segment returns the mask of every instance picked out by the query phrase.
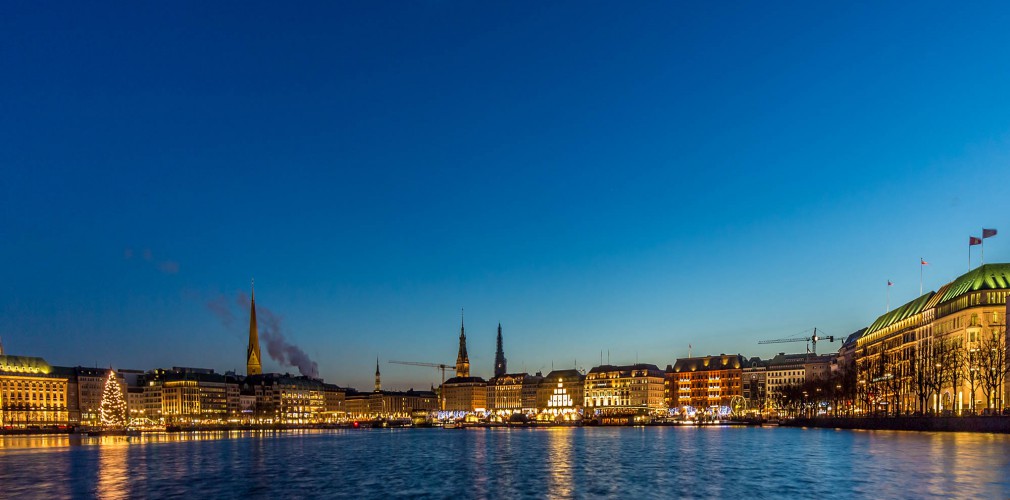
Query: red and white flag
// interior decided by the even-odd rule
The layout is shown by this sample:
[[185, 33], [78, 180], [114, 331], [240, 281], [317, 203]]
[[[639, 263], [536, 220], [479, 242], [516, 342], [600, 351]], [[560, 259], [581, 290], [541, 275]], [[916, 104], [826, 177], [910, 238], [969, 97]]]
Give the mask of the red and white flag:
[[982, 233], [982, 238], [988, 238], [996, 235], [998, 230], [994, 229], [987, 229], [983, 228]]
[[977, 237], [971, 236], [969, 238], [969, 246], [979, 245], [982, 243], [982, 239]]
[[929, 263], [923, 259], [921, 257], [920, 260], [920, 264], [923, 265], [929, 265]]
[[893, 286], [893, 284], [889, 279], [887, 282], [887, 286]]

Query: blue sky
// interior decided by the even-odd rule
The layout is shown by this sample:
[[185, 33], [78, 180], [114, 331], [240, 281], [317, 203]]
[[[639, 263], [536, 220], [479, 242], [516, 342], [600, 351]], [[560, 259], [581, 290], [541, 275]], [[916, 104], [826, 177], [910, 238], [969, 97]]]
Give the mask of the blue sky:
[[[814, 327], [841, 336], [871, 323], [885, 308], [885, 283], [890, 278], [892, 306], [918, 295], [919, 256], [926, 258], [925, 289], [934, 289], [967, 270], [966, 239], [985, 225], [1007, 231], [1010, 177], [1010, 10], [1003, 4], [684, 4], [373, 2], [288, 5], [255, 3], [88, 6], [10, 2], [0, 7], [0, 240], [0, 334], [9, 353], [43, 356], [52, 363], [144, 368], [183, 366], [244, 370], [246, 320], [235, 299], [256, 277], [258, 305], [282, 317], [285, 336], [314, 359], [328, 382], [368, 388], [378, 355], [387, 388], [425, 387], [438, 379], [434, 371], [385, 364], [389, 359], [454, 362], [460, 309], [465, 306], [472, 371], [487, 378], [493, 369], [495, 327], [502, 322], [510, 371], [593, 366], [608, 350], [613, 363], [644, 361], [664, 366], [687, 352], [765, 356], [804, 345], [757, 346], [759, 339], [789, 336]], [[986, 261], [1008, 261], [1010, 245], [1005, 233], [986, 241]], [[227, 325], [207, 304], [226, 303], [238, 320]], [[295, 371], [267, 359], [267, 370]]]

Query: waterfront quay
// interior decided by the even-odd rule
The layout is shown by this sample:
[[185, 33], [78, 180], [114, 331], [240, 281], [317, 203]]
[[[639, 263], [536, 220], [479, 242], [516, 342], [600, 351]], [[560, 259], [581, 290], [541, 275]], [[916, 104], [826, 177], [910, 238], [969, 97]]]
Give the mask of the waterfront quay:
[[[318, 377], [263, 372], [254, 292], [251, 298], [245, 374], [179, 366], [146, 370], [51, 365], [40, 357], [5, 354], [0, 344], [0, 432], [15, 433], [303, 428], [318, 427], [412, 427], [636, 425], [785, 422], [790, 425], [862, 428], [1007, 432], [1003, 414], [1007, 413], [1008, 367], [1006, 322], [1010, 289], [1010, 264], [985, 264], [882, 315], [858, 331], [839, 337], [841, 347], [834, 353], [781, 353], [766, 360], [734, 353], [671, 359], [664, 368], [648, 362], [623, 365], [600, 364], [586, 371], [575, 367], [532, 373], [508, 371], [502, 325], [497, 325], [495, 363], [487, 380], [471, 370], [465, 323], [460, 319], [456, 362], [450, 366], [418, 362], [395, 362], [450, 370], [450, 377], [429, 390], [389, 390], [382, 385], [380, 360], [376, 360], [374, 386], [370, 392], [328, 383]], [[805, 339], [785, 339], [818, 342], [817, 332]]]

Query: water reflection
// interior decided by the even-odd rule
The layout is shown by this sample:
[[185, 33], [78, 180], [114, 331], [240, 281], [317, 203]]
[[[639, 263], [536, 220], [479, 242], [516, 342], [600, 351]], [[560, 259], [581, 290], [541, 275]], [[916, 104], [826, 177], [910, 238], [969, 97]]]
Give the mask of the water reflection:
[[752, 428], [622, 428], [345, 430], [327, 431], [164, 433], [139, 436], [0, 436], [0, 481], [4, 497], [59, 498], [189, 497], [194, 498], [299, 497], [407, 497], [464, 498], [695, 497], [834, 498], [951, 497], [1010, 498], [1010, 435], [946, 434]]
[[96, 493], [99, 498], [108, 499], [115, 499], [126, 498], [128, 493], [128, 480], [143, 481], [143, 477], [128, 478], [127, 473], [128, 456], [127, 451], [128, 443], [117, 440], [110, 440], [98, 448], [98, 454], [99, 458], [97, 472], [97, 484]]
[[573, 480], [571, 466], [577, 459], [572, 453], [573, 428], [563, 427], [561, 428], [554, 428], [546, 430], [548, 442], [547, 466], [549, 471], [548, 495], [553, 498], [570, 498], [573, 494]]

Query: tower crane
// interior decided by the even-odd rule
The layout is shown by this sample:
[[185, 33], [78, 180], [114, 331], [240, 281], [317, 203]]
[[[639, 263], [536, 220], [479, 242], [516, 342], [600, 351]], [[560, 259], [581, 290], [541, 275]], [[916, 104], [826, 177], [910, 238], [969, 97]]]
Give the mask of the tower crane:
[[[826, 340], [833, 343], [837, 338], [834, 336], [829, 336], [819, 337], [817, 333], [817, 328], [814, 328], [811, 336], [778, 339], [764, 340], [759, 341], [758, 344], [769, 344], [795, 342], [807, 342], [810, 344], [810, 348], [809, 352], [816, 356], [816, 345], [819, 340]], [[843, 340], [842, 338], [838, 338], [838, 340]]]
[[[454, 369], [457, 367], [453, 364], [444, 364], [407, 361], [389, 361], [390, 364], [396, 364], [412, 366], [418, 366], [435, 368], [441, 372], [442, 383], [444, 386], [445, 378], [445, 372], [448, 367]], [[439, 406], [440, 410], [445, 410], [445, 404], [443, 391], [440, 384], [439, 393]]]

